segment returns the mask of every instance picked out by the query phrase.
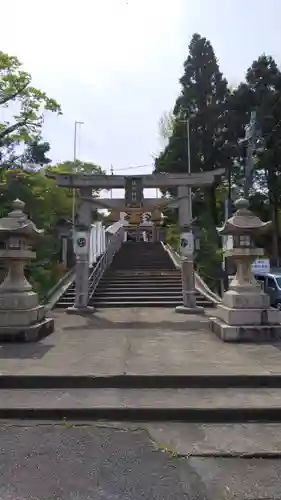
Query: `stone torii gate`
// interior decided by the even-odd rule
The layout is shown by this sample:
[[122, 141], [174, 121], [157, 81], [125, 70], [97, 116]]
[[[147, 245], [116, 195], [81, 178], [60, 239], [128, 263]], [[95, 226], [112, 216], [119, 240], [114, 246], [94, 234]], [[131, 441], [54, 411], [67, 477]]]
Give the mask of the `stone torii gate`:
[[[217, 169], [209, 172], [188, 174], [155, 174], [128, 176], [119, 175], [48, 173], [48, 177], [56, 180], [58, 186], [73, 189], [79, 189], [81, 201], [78, 212], [78, 222], [75, 229], [90, 234], [92, 208], [115, 210], [120, 208], [129, 207], [131, 211], [138, 210], [149, 211], [152, 207], [160, 208], [168, 205], [179, 209], [178, 221], [181, 237], [181, 243], [182, 265], [181, 269], [182, 275], [183, 304], [177, 308], [177, 312], [192, 313], [199, 313], [203, 311], [196, 306], [193, 263], [193, 249], [192, 218], [190, 198], [190, 188], [198, 187], [211, 186], [216, 179], [224, 174], [225, 169]], [[88, 286], [89, 259], [86, 255], [76, 263], [76, 296], [75, 307], [82, 310], [87, 308], [89, 291]], [[143, 188], [177, 188], [177, 198], [143, 199]], [[99, 199], [91, 197], [93, 190], [102, 189], [112, 190], [117, 188], [125, 189], [125, 199]]]

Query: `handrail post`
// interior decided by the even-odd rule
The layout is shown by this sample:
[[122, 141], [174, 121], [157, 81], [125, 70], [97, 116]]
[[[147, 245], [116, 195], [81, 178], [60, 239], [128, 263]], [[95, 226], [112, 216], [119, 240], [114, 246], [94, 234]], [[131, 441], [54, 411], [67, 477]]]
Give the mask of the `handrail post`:
[[101, 278], [110, 265], [115, 255], [120, 248], [123, 242], [124, 236], [124, 228], [122, 224], [118, 226], [117, 229], [108, 241], [108, 244], [106, 250], [100, 260], [96, 267], [93, 271], [93, 275], [92, 283], [89, 295], [90, 300], [93, 296]]

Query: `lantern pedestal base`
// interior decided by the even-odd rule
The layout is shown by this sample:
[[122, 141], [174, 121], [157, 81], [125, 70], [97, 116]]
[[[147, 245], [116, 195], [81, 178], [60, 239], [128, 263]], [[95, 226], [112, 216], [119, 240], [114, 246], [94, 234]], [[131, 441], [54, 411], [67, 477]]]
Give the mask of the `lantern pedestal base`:
[[256, 343], [272, 341], [281, 339], [281, 324], [259, 324], [233, 325], [229, 324], [218, 318], [211, 317], [209, 325], [211, 331], [215, 333], [219, 338], [225, 342], [251, 342]]
[[[0, 341], [24, 341], [28, 342], [33, 341], [37, 341], [54, 332], [54, 320], [50, 318], [46, 318], [46, 311], [44, 306], [40, 305], [29, 308], [15, 309], [11, 307], [17, 306], [19, 297], [13, 297], [17, 294], [10, 294], [10, 308], [4, 309], [0, 309]], [[26, 306], [31, 300], [33, 306], [37, 298], [36, 294], [26, 294], [26, 298], [22, 293], [21, 304]]]
[[16, 342], [35, 342], [40, 340], [45, 337], [54, 332], [54, 319], [50, 318], [46, 318], [41, 321], [32, 325], [22, 326], [14, 325], [16, 326], [0, 326], [0, 341], [5, 342], [13, 341]]
[[41, 305], [35, 307], [22, 309], [16, 309], [8, 308], [4, 310], [0, 309], [0, 325], [6, 327], [20, 327], [24, 328], [31, 325], [38, 323], [45, 319], [46, 314], [45, 307]]
[[255, 325], [259, 326], [276, 325], [280, 325], [280, 312], [276, 309], [271, 308], [265, 309], [247, 308], [231, 308], [224, 304], [219, 304], [215, 311], [215, 317], [228, 324], [232, 326], [240, 326]]
[[246, 291], [244, 288], [238, 289], [231, 289], [226, 292], [223, 297], [223, 304], [229, 308], [233, 308], [239, 310], [246, 310], [259, 309], [261, 310], [270, 308], [270, 300], [269, 295], [264, 293], [259, 287], [249, 287]]

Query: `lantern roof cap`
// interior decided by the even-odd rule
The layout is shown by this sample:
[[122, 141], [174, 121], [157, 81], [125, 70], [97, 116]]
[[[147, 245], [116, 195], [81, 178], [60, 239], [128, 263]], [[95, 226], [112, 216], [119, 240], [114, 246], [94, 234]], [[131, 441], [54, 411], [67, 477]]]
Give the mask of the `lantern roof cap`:
[[264, 222], [249, 209], [249, 201], [244, 198], [239, 198], [235, 203], [235, 207], [237, 208], [236, 212], [224, 223], [222, 227], [216, 229], [220, 235], [230, 235], [255, 234], [257, 235], [261, 233], [267, 232], [272, 226], [272, 221]]
[[0, 233], [13, 233], [30, 235], [35, 234], [41, 234], [45, 231], [37, 228], [33, 221], [30, 220], [27, 215], [23, 212], [25, 205], [25, 203], [19, 199], [15, 199], [12, 204], [13, 210], [9, 213], [7, 217], [0, 218]]

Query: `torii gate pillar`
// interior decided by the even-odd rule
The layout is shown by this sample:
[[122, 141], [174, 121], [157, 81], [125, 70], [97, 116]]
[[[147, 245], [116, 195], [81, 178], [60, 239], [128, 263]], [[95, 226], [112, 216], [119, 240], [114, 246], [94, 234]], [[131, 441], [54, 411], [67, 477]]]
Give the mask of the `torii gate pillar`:
[[[95, 308], [88, 306], [89, 294], [89, 265], [90, 235], [92, 219], [92, 204], [88, 201], [84, 201], [82, 198], [78, 211], [78, 221], [76, 225], [73, 229], [73, 243], [76, 256], [75, 283], [75, 299], [74, 306], [67, 309], [67, 313], [71, 314], [84, 313], [92, 313]], [[85, 197], [92, 197], [92, 187], [86, 187], [84, 188], [80, 188], [81, 195]], [[79, 240], [85, 238], [85, 248], [83, 247], [79, 248]]]
[[[175, 312], [187, 314], [204, 314], [204, 307], [197, 306], [195, 293], [194, 270], [193, 254], [194, 252], [194, 239], [191, 228], [192, 218], [190, 198], [191, 194], [189, 187], [185, 186], [178, 186], [178, 195], [179, 223], [181, 246], [181, 268], [183, 304], [176, 307]], [[183, 245], [185, 241], [186, 246]]]

